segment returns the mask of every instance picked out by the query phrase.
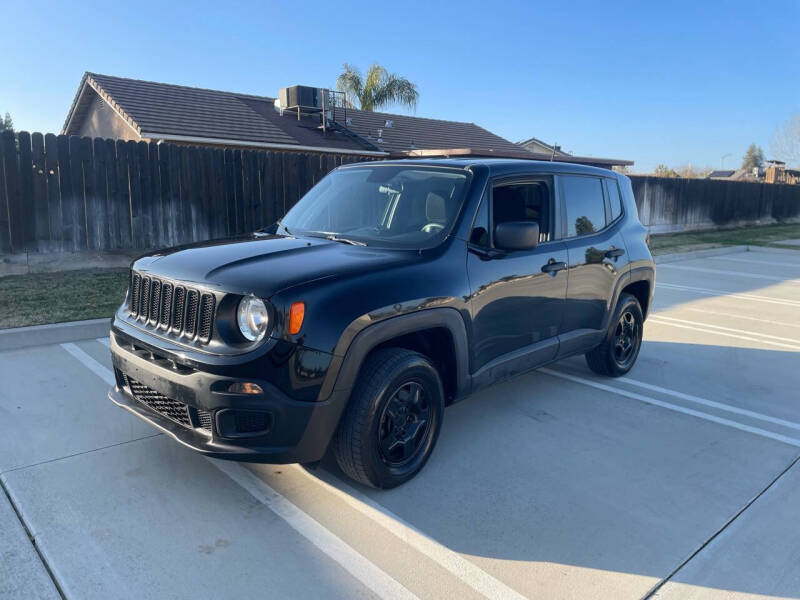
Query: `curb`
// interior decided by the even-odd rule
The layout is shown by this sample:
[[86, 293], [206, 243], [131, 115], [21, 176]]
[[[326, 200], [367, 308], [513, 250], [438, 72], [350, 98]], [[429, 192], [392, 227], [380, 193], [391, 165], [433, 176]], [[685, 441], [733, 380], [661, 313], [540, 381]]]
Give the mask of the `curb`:
[[793, 247], [789, 246], [780, 247], [772, 246], [749, 246], [748, 249], [749, 251], [758, 252], [763, 252], [779, 254], [786, 256], [796, 256], [800, 255], [800, 252], [798, 252], [797, 246]]
[[37, 346], [57, 344], [67, 342], [105, 337], [109, 334], [110, 326], [110, 318], [97, 319], [15, 328], [0, 330], [0, 351], [13, 350]]
[[751, 246], [739, 245], [737, 246], [726, 246], [715, 248], [662, 255], [654, 257], [655, 264], [660, 264], [674, 262], [684, 260], [688, 260], [748, 251], [752, 250]]

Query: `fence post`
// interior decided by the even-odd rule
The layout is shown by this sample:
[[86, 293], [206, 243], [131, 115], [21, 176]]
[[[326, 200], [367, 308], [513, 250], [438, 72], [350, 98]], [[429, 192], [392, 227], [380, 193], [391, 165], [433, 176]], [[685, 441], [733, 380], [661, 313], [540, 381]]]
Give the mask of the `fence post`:
[[24, 250], [28, 252], [36, 252], [36, 246], [35, 206], [34, 197], [33, 165], [30, 133], [21, 130], [17, 135], [17, 142], [19, 157], [21, 214], [23, 221], [21, 225], [24, 242]]
[[0, 144], [3, 148], [3, 164], [5, 175], [5, 183], [8, 225], [10, 234], [10, 251], [15, 253], [23, 251], [25, 247], [24, 232], [24, 221], [20, 188], [20, 179], [18, 155], [15, 136], [13, 131], [7, 130], [0, 133]]
[[9, 210], [5, 171], [5, 155], [4, 146], [0, 139], [0, 253], [10, 253], [12, 250], [10, 226], [8, 208]]

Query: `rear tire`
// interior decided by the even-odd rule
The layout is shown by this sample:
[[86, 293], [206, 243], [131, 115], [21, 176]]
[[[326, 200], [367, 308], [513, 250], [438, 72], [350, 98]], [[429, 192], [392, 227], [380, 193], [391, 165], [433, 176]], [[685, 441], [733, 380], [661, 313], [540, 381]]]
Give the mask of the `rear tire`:
[[333, 440], [332, 449], [339, 466], [346, 475], [363, 484], [377, 488], [393, 488], [413, 478], [424, 466], [431, 454], [438, 438], [444, 411], [444, 392], [438, 371], [428, 358], [416, 352], [400, 348], [386, 348], [375, 352], [366, 360]]
[[612, 377], [619, 377], [629, 372], [637, 360], [641, 346], [644, 320], [641, 307], [637, 299], [632, 295], [625, 293], [620, 296], [615, 310], [611, 318], [607, 333], [602, 343], [592, 350], [585, 354], [586, 361], [591, 370], [597, 374]]

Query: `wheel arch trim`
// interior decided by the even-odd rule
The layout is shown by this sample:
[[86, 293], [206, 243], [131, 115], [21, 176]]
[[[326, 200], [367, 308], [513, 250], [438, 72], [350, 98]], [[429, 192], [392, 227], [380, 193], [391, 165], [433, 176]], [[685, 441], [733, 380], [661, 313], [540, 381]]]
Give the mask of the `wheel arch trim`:
[[362, 329], [355, 335], [344, 353], [335, 353], [319, 394], [318, 400], [325, 401], [334, 391], [349, 390], [353, 387], [364, 360], [373, 349], [383, 343], [406, 334], [433, 328], [443, 328], [448, 330], [452, 338], [455, 355], [456, 379], [457, 396], [469, 394], [471, 379], [469, 373], [468, 342], [464, 319], [456, 308], [442, 307], [421, 310], [408, 314], [396, 316], [377, 322]]
[[[601, 330], [605, 330], [609, 327], [611, 317], [618, 302], [623, 289], [633, 283], [646, 280], [649, 284], [650, 290], [648, 305], [648, 309], [652, 301], [654, 285], [655, 271], [652, 266], [642, 266], [633, 268], [621, 275], [616, 282], [610, 304], [603, 320]], [[644, 315], [648, 312], [647, 308], [642, 307]]]

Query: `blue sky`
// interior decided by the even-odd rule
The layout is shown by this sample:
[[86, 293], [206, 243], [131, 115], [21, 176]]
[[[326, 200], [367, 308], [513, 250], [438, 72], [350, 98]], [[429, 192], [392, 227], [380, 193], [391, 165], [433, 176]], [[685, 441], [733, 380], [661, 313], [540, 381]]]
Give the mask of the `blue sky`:
[[18, 130], [59, 131], [84, 71], [274, 96], [282, 86], [297, 84], [332, 86], [345, 60], [363, 68], [376, 61], [419, 84], [421, 96], [416, 115], [474, 122], [513, 141], [535, 136], [577, 154], [635, 159], [635, 171], [652, 170], [658, 163], [717, 167], [726, 153], [725, 166], [736, 167], [750, 142], [762, 145], [769, 158], [769, 142], [775, 130], [800, 108], [800, 2], [575, 3], [569, 2], [309, 2], [96, 2], [72, 3], [3, 1], [4, 28], [0, 41], [0, 112], [10, 111]]

